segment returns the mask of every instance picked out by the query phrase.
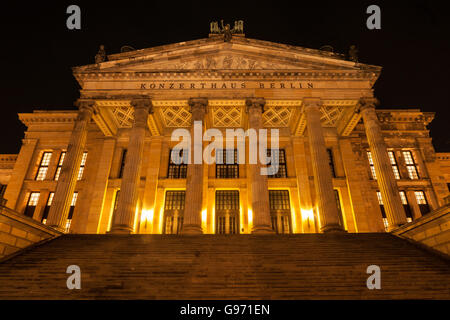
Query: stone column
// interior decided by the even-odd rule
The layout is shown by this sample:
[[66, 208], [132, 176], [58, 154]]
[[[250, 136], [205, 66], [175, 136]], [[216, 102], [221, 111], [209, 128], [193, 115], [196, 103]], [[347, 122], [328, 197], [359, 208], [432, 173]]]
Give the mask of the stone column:
[[140, 175], [144, 146], [144, 141], [147, 128], [147, 122], [149, 113], [151, 106], [151, 102], [148, 98], [132, 99], [131, 104], [134, 108], [134, 122], [129, 135], [129, 140], [127, 152], [119, 196], [118, 203], [110, 233], [117, 234], [131, 234], [134, 230], [134, 222], [139, 191], [140, 179]]
[[38, 142], [38, 139], [33, 139], [27, 138], [22, 140], [22, 146], [15, 162], [13, 171], [5, 192], [4, 197], [7, 201], [6, 206], [14, 210], [19, 210], [21, 203], [18, 203], [18, 198], [21, 193], [24, 180], [27, 179], [28, 172], [30, 171], [30, 164], [36, 149], [36, 146]]
[[[275, 232], [271, 227], [271, 220], [269, 204], [269, 197], [267, 175], [261, 175], [261, 170], [262, 166], [258, 155], [256, 164], [249, 164], [249, 175], [251, 186], [253, 221], [253, 226], [252, 233], [257, 234], [270, 234]], [[247, 100], [246, 103], [248, 115], [249, 129], [254, 129], [259, 136], [259, 130], [263, 129], [262, 114], [264, 110], [265, 100], [262, 98], [253, 98]]]
[[[189, 157], [191, 161], [187, 168], [186, 193], [185, 202], [184, 219], [181, 234], [199, 234], [203, 233], [201, 221], [202, 202], [203, 192], [203, 178], [204, 174], [203, 163], [203, 142], [202, 136], [195, 138], [194, 127], [194, 121], [202, 121], [202, 134], [203, 136], [203, 123], [206, 112], [208, 101], [206, 98], [193, 98], [189, 100], [190, 110], [192, 114], [192, 123], [190, 132], [191, 136], [191, 143], [189, 151]], [[195, 164], [194, 158], [195, 160], [194, 154], [196, 150], [200, 150], [202, 159], [200, 164]]]
[[55, 228], [61, 231], [65, 231], [65, 226], [77, 180], [78, 173], [86, 143], [88, 125], [92, 117], [94, 101], [81, 99], [76, 102], [79, 108], [78, 117], [75, 122], [74, 128], [71, 135], [62, 167], [56, 188], [55, 193], [49, 213], [47, 221], [47, 225]]
[[387, 151], [377, 116], [375, 110], [376, 98], [364, 98], [360, 100], [360, 109], [364, 123], [365, 130], [372, 156], [377, 177], [377, 181], [383, 201], [385, 210], [389, 225], [389, 230], [391, 230], [406, 223], [406, 215], [404, 211], [399, 192]]
[[327, 152], [322, 128], [320, 118], [321, 114], [320, 112], [321, 100], [316, 98], [307, 98], [303, 101], [307, 124], [307, 129], [313, 169], [316, 192], [316, 197], [320, 216], [321, 232], [343, 232], [343, 228], [339, 223], [339, 214], [333, 189], [331, 169], [329, 165]]

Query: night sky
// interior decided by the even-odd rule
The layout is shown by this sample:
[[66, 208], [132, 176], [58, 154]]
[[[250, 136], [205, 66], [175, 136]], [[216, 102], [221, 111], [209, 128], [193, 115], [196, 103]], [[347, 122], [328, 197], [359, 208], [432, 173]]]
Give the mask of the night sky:
[[[350, 45], [357, 44], [359, 51], [359, 60], [363, 63], [383, 66], [382, 74], [375, 86], [375, 93], [381, 104], [379, 108], [419, 108], [424, 111], [436, 111], [436, 117], [430, 126], [434, 145], [437, 151], [450, 151], [449, 119], [450, 109], [448, 72], [450, 68], [450, 30], [446, 2], [416, 1], [361, 1], [354, 3], [343, 1], [295, 1], [247, 2], [241, 1], [209, 1], [202, 5], [195, 1], [156, 1], [148, 0], [135, 3], [130, 1], [85, 3], [60, 1], [56, 4], [42, 4], [40, 0], [32, 4], [18, 1], [13, 5], [2, 3], [1, 14], [1, 84], [0, 153], [15, 153], [19, 151], [25, 128], [18, 119], [17, 113], [41, 109], [54, 110], [73, 109], [73, 103], [79, 96], [79, 87], [71, 72], [71, 67], [93, 63], [100, 44], [105, 44], [107, 54], [118, 53], [123, 45], [130, 45], [137, 49], [207, 37], [209, 32], [209, 22], [223, 19], [230, 24], [239, 19], [244, 20], [244, 31], [247, 37], [317, 49], [326, 44], [333, 46], [336, 52], [347, 53]], [[73, 3], [79, 5], [82, 13], [81, 30], [67, 30], [66, 25], [66, 8]], [[366, 9], [372, 3], [381, 7], [381, 30], [367, 30], [366, 25]]]

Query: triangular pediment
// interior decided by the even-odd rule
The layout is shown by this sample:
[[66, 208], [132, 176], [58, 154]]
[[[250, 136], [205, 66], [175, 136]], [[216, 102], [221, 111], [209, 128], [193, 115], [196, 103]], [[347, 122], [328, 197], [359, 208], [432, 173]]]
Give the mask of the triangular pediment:
[[96, 70], [98, 72], [137, 72], [207, 70], [266, 70], [289, 71], [324, 70], [359, 71], [363, 69], [371, 69], [378, 72], [379, 67], [353, 63], [345, 59], [342, 55], [331, 52], [285, 45], [264, 41], [249, 39], [243, 38], [235, 38], [230, 42], [224, 42], [221, 38], [211, 39], [204, 39], [127, 52], [108, 56], [109, 61], [93, 65], [74, 68], [75, 73], [79, 72]]

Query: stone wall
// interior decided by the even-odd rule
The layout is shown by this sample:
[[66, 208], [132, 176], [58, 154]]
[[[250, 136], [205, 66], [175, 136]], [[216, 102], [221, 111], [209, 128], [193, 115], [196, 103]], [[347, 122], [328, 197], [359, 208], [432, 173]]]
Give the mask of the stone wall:
[[450, 196], [446, 198], [446, 204], [443, 206], [418, 219], [411, 223], [402, 226], [391, 232], [395, 235], [412, 240], [445, 254], [450, 255]]
[[61, 233], [30, 218], [19, 214], [12, 210], [4, 206], [0, 205], [0, 260], [5, 257], [33, 244], [41, 241], [59, 236]]

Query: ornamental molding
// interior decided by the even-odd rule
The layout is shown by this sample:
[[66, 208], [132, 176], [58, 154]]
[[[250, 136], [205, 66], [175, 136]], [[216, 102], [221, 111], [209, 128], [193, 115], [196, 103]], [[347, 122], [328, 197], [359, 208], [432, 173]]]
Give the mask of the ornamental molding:
[[26, 125], [36, 123], [74, 123], [78, 116], [78, 111], [74, 110], [75, 111], [60, 113], [47, 112], [39, 113], [20, 113], [18, 114], [20, 121]]

